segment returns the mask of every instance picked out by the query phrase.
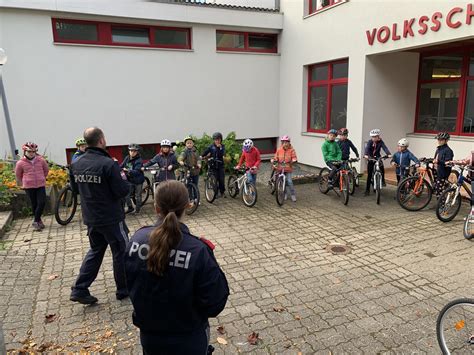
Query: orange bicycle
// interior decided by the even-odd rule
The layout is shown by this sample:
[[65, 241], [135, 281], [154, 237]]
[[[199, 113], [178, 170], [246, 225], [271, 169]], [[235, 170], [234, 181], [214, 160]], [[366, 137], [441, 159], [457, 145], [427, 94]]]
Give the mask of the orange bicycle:
[[333, 161], [332, 164], [337, 167], [337, 173], [334, 179], [334, 184], [339, 186], [333, 186], [329, 185], [329, 179], [330, 169], [325, 167], [320, 171], [319, 178], [319, 189], [323, 194], [327, 194], [331, 189], [334, 190], [337, 195], [340, 196], [344, 205], [348, 204], [351, 189], [350, 185], [352, 181], [352, 177], [350, 168], [348, 165], [348, 161]]
[[397, 191], [397, 200], [401, 207], [409, 211], [418, 211], [426, 207], [430, 203], [432, 196], [433, 188], [436, 178], [436, 171], [434, 167], [432, 158], [422, 158], [420, 161], [420, 167], [417, 174], [408, 177], [402, 180], [399, 185]]

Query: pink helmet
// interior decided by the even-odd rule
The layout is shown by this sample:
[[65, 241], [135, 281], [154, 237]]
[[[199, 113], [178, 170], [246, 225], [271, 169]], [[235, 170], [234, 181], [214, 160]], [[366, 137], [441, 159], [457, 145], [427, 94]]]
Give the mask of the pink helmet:
[[25, 142], [27, 143], [23, 144], [22, 149], [24, 151], [35, 151], [35, 153], [38, 149], [38, 145], [32, 142]]
[[285, 142], [285, 141], [289, 142], [291, 141], [289, 136], [287, 135], [283, 135], [280, 140], [280, 141]]

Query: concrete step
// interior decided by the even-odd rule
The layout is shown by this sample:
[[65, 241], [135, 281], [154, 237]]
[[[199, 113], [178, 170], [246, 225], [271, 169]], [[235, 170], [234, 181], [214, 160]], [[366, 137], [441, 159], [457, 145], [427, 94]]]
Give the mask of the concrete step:
[[11, 223], [13, 219], [13, 215], [12, 211], [6, 211], [4, 212], [0, 212], [0, 237], [4, 237], [3, 236], [6, 232], [8, 227]]

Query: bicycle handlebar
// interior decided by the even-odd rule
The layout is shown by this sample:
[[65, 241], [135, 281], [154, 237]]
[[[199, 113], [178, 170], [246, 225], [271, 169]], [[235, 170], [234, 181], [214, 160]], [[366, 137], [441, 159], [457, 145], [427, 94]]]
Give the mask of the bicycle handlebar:
[[389, 159], [389, 156], [387, 155], [383, 156], [382, 156], [378, 158], [372, 158], [370, 157], [366, 160], [371, 161], [379, 161]]

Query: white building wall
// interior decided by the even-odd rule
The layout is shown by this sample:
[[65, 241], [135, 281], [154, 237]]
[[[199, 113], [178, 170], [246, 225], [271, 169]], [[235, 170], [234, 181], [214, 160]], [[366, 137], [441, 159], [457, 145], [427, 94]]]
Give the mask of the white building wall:
[[[181, 140], [189, 133], [198, 134], [220, 130], [225, 134], [236, 130], [238, 137], [274, 137], [278, 135], [279, 55], [217, 53], [215, 46], [215, 25], [192, 25], [193, 51], [185, 51], [53, 44], [51, 17], [62, 16], [51, 12], [37, 12], [26, 10], [0, 9], [2, 31], [9, 34], [2, 37], [0, 44], [8, 52], [9, 61], [3, 72], [17, 144], [32, 139], [55, 161], [65, 162], [65, 147], [70, 147], [87, 126], [96, 125], [104, 129], [109, 145], [123, 145], [131, 142], [154, 143], [162, 139]], [[2, 119], [0, 157], [8, 150]], [[116, 18], [101, 18], [105, 21], [121, 21]], [[163, 22], [145, 22], [156, 25]]]

